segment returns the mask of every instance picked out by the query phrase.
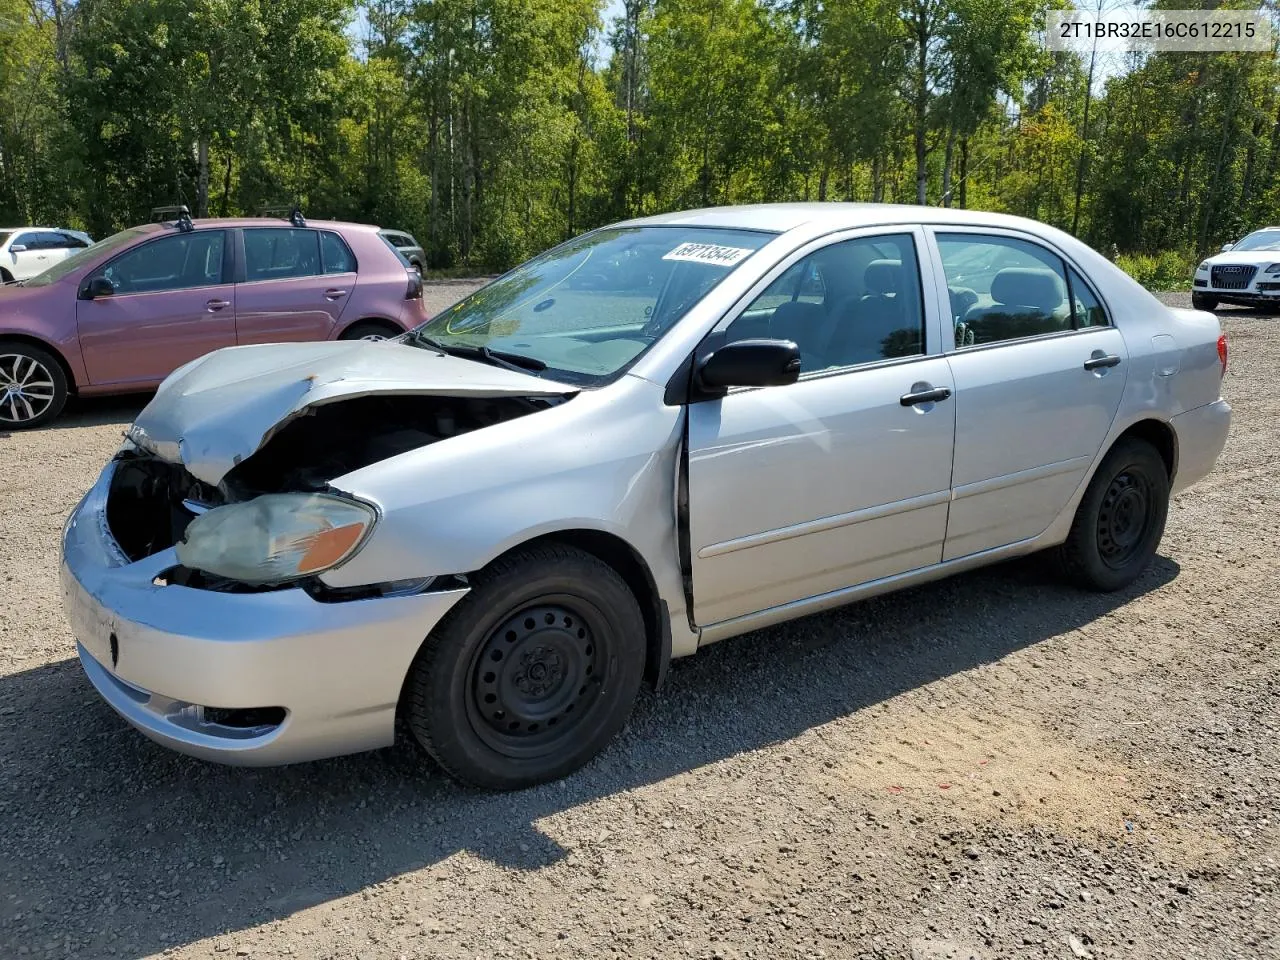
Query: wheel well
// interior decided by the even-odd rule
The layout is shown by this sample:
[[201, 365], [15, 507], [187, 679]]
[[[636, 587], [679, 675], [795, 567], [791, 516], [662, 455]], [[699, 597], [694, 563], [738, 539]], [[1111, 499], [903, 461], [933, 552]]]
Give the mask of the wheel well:
[[403, 328], [394, 322], [383, 317], [364, 317], [350, 323], [343, 328], [340, 337], [345, 335], [351, 330], [360, 325], [377, 326], [392, 333], [393, 336], [398, 336], [404, 332]]
[[1151, 418], [1137, 422], [1126, 429], [1116, 440], [1130, 437], [1144, 440], [1153, 446], [1161, 456], [1171, 481], [1175, 476], [1177, 465], [1177, 457], [1176, 436], [1172, 428], [1166, 423]]
[[13, 281], [13, 275], [5, 268], [0, 266], [0, 281], [8, 283]]
[[646, 638], [646, 654], [645, 679], [656, 686], [665, 673], [665, 659], [669, 657], [669, 644], [666, 640], [666, 628], [662, 620], [663, 608], [654, 579], [647, 565], [633, 547], [615, 535], [595, 530], [568, 530], [546, 535], [521, 544], [513, 549], [522, 549], [536, 543], [555, 542], [571, 546], [593, 555], [614, 569], [625, 581], [635, 597], [643, 615]]
[[16, 333], [0, 333], [0, 344], [7, 342], [15, 342], [22, 343], [39, 348], [50, 354], [58, 363], [66, 379], [68, 392], [75, 395], [77, 385], [75, 377], [66, 359], [57, 348], [47, 342], [32, 336]]

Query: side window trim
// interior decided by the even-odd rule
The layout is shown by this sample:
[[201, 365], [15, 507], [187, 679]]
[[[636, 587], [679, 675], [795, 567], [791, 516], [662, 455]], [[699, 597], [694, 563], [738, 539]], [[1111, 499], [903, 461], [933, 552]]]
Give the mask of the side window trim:
[[[809, 241], [780, 260], [725, 312], [694, 350], [691, 358], [694, 364], [724, 342], [727, 329], [770, 287], [798, 263], [816, 252], [846, 241], [892, 236], [909, 236], [915, 247], [924, 338], [921, 353], [909, 356], [885, 358], [858, 364], [828, 368], [801, 375], [799, 383], [831, 376], [842, 376], [868, 369], [935, 359], [945, 351], [941, 316], [936, 298], [930, 294], [929, 279], [937, 271], [928, 254], [926, 229], [921, 224], [879, 224], [874, 226], [848, 229], [824, 235]], [[759, 389], [755, 387], [731, 388], [728, 395]]]
[[[142, 296], [186, 290], [207, 289], [229, 285], [233, 282], [228, 270], [230, 235], [231, 231], [224, 229], [205, 229], [196, 231], [203, 235], [221, 233], [223, 237], [222, 261], [222, 276], [218, 282], [191, 286], [142, 291], [122, 292], [115, 296]], [[120, 260], [157, 243], [183, 235], [179, 234], [166, 234], [152, 238], [123, 250], [97, 266], [84, 276], [78, 291], [78, 295], [83, 295], [92, 279], [104, 275], [106, 270]]]
[[[994, 237], [1017, 240], [1036, 246], [1062, 264], [1072, 324], [1072, 329], [1031, 335], [988, 343], [963, 346], [954, 346], [954, 338], [948, 338], [942, 329], [942, 353], [948, 354], [998, 348], [1002, 346], [1073, 335], [1113, 327], [1111, 308], [1077, 263], [1055, 245], [1037, 235], [1010, 228], [965, 224], [929, 223], [924, 226], [931, 264], [939, 289], [939, 296], [946, 309], [944, 316], [950, 317], [948, 285], [938, 240], [940, 234], [968, 234], [977, 237]], [[1073, 271], [1079, 275], [1100, 306], [1107, 320], [1106, 326], [1079, 327], [1076, 321], [1070, 275]]]

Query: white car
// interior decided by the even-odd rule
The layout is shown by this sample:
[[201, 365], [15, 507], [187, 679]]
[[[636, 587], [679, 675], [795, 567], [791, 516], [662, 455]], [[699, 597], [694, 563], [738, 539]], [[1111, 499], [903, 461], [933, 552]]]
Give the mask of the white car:
[[[400, 719], [443, 768], [465, 783], [513, 789], [563, 776], [590, 760], [625, 723], [643, 679], [659, 686], [669, 661], [749, 630], [1051, 547], [1073, 580], [1091, 589], [1122, 590], [1143, 574], [1161, 541], [1170, 497], [1210, 472], [1228, 436], [1231, 408], [1220, 396], [1228, 345], [1213, 314], [1166, 307], [1104, 257], [1061, 230], [1021, 218], [956, 209], [825, 203], [736, 207], [675, 213], [598, 229], [538, 256], [396, 340], [245, 345], [214, 351], [180, 368], [165, 381], [63, 530], [61, 579], [65, 606], [89, 680], [116, 711], [146, 735], [184, 753], [235, 764], [282, 764], [390, 745]], [[580, 288], [568, 281], [589, 266], [603, 275]]]
[[60, 228], [36, 227], [0, 227], [0, 284], [27, 280], [46, 270], [93, 243], [92, 237], [82, 231]]
[[1193, 281], [1192, 304], [1195, 309], [1213, 310], [1221, 303], [1255, 306], [1280, 305], [1280, 226], [1268, 226], [1252, 232], [1235, 244], [1224, 244], [1220, 253], [1202, 261], [1197, 267]]

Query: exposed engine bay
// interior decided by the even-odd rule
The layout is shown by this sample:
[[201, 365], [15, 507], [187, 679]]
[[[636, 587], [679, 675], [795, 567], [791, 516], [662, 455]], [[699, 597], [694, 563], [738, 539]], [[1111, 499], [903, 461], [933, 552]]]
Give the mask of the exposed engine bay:
[[373, 395], [313, 407], [278, 428], [258, 450], [234, 467], [216, 487], [196, 479], [180, 464], [170, 463], [139, 449], [121, 453], [107, 499], [107, 523], [124, 554], [135, 561], [176, 544], [195, 515], [217, 506], [248, 500], [265, 493], [322, 491], [336, 477], [409, 451], [558, 405], [566, 399], [562, 396], [467, 398], [425, 395]]

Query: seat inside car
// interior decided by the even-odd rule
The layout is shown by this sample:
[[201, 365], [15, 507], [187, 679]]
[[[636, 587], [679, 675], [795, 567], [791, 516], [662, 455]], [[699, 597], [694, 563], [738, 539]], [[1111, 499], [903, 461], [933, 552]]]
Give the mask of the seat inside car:
[[1070, 316], [1066, 301], [1065, 284], [1055, 272], [1046, 268], [1011, 267], [1000, 270], [992, 280], [990, 293], [993, 303], [989, 305], [975, 305], [965, 313], [965, 326], [972, 334], [975, 345], [1064, 330], [1070, 328]]

